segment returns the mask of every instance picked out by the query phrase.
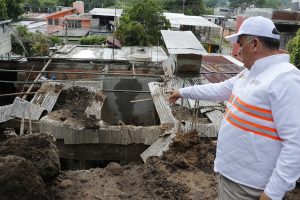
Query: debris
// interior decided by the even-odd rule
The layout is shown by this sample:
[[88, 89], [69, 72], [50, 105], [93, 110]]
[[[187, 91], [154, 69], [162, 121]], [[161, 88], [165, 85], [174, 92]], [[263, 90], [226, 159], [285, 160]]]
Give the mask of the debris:
[[45, 180], [51, 179], [58, 174], [60, 170], [60, 166], [58, 154], [58, 151], [54, 137], [48, 134], [32, 133], [34, 134], [25, 135], [13, 138], [8, 139], [0, 143], [0, 156], [4, 156], [13, 155], [22, 157], [27, 159], [32, 162], [39, 171], [41, 177]]
[[38, 170], [34, 164], [28, 160], [19, 156], [9, 155], [10, 156], [0, 157], [0, 186], [1, 184], [0, 191], [0, 195], [1, 199], [15, 199], [30, 200], [35, 199], [44, 200], [49, 199], [47, 192], [47, 188], [44, 182], [40, 176]]

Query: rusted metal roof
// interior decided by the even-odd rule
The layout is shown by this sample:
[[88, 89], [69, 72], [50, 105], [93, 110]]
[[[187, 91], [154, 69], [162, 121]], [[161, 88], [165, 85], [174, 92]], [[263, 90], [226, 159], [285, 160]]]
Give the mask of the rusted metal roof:
[[230, 78], [234, 76], [246, 68], [240, 66], [238, 61], [236, 62], [233, 61], [234, 57], [230, 60], [226, 57], [219, 55], [221, 56], [203, 56], [202, 59], [202, 65], [200, 73], [203, 73], [203, 75], [209, 82], [214, 83], [220, 82]]
[[273, 11], [272, 20], [279, 20], [296, 21], [300, 21], [300, 12], [290, 11], [281, 11], [277, 10], [279, 11]]

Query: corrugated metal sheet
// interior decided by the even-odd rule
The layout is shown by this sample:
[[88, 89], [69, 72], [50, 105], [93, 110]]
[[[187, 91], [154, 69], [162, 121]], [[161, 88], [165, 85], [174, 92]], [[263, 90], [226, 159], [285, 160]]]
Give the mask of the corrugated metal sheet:
[[167, 123], [174, 124], [176, 120], [175, 119], [172, 113], [172, 111], [169, 104], [166, 100], [166, 95], [160, 86], [158, 82], [150, 82], [152, 83], [148, 83], [149, 88], [151, 93], [156, 110], [160, 119], [161, 124], [165, 124]]
[[[162, 116], [162, 119], [166, 120], [166, 117], [171, 123], [172, 119], [174, 124], [176, 120], [173, 115], [169, 104], [167, 101], [167, 96], [162, 91], [167, 91], [183, 87], [187, 87], [193, 85], [201, 83], [201, 79], [196, 77], [190, 78], [185, 78], [181, 77], [173, 76], [163, 84], [154, 82], [148, 84], [150, 89], [150, 90], [154, 90], [158, 93], [157, 91], [161, 91], [159, 95], [161, 97], [159, 103], [155, 104], [157, 111], [159, 116]], [[203, 127], [205, 127], [205, 134], [211, 137], [216, 137], [219, 124], [220, 124], [223, 114], [220, 110], [223, 106], [216, 102], [199, 100], [199, 108], [210, 108], [209, 113], [208, 111], [204, 112], [214, 125], [208, 124], [204, 124], [198, 123], [192, 127], [192, 122], [188, 122], [181, 128], [185, 131], [189, 131], [194, 128], [196, 128], [196, 130], [203, 131]], [[187, 108], [191, 109], [195, 107], [195, 100], [187, 99], [178, 99], [177, 104], [181, 105]], [[212, 126], [215, 128], [207, 128], [207, 126]]]
[[199, 41], [191, 31], [179, 31], [161, 30], [162, 35], [166, 46], [168, 50], [169, 54], [192, 54], [203, 55], [207, 55], [207, 51], [205, 49]]
[[64, 45], [64, 46], [57, 50], [56, 53], [61, 54], [67, 54], [73, 50], [73, 49], [77, 47], [74, 45]]
[[16, 97], [12, 105], [10, 115], [11, 116], [15, 117], [28, 119], [31, 118], [31, 120], [38, 120], [45, 109], [39, 106], [27, 101], [22, 99], [18, 97]]
[[102, 100], [98, 100], [97, 101], [95, 96], [95, 100], [93, 100], [90, 106], [86, 108], [85, 112], [87, 116], [93, 115], [96, 116], [97, 119], [101, 119], [101, 112], [103, 105], [104, 102], [106, 98], [106, 95], [103, 95], [103, 94], [99, 92], [98, 94], [94, 94], [97, 95], [102, 95], [100, 96], [102, 97], [98, 98]]
[[199, 16], [190, 16], [179, 13], [164, 13], [164, 16], [170, 21], [171, 25], [171, 27], [178, 27], [178, 25], [185, 25], [203, 27], [219, 28], [221, 27], [209, 21], [203, 17]]
[[228, 56], [219, 55], [217, 56], [203, 56], [202, 59], [202, 67], [200, 72], [203, 73], [207, 73], [202, 75], [212, 83], [217, 83], [223, 81], [232, 77], [241, 72], [241, 71], [245, 69], [243, 66], [240, 66], [240, 62], [233, 58]]
[[[6, 53], [10, 52], [12, 48], [11, 41], [11, 32], [7, 25], [2, 25], [0, 31], [0, 55], [6, 54]], [[4, 21], [3, 24], [5, 24], [4, 22], [6, 21]], [[9, 21], [8, 19], [7, 21]]]
[[53, 82], [46, 82], [48, 83], [43, 83], [42, 87], [38, 90], [31, 102], [32, 103], [41, 107], [45, 109], [49, 112], [52, 110], [58, 98], [58, 97], [64, 86], [62, 84]]
[[212, 123], [210, 124], [198, 124], [200, 123], [193, 124], [192, 122], [188, 121], [184, 124], [186, 125], [181, 128], [183, 128], [182, 131], [185, 132], [189, 132], [193, 130], [197, 130], [200, 137], [216, 137], [217, 135], [218, 129], [216, 125]]
[[12, 104], [4, 106], [2, 106], [0, 108], [0, 123], [7, 121], [14, 118], [15, 117], [11, 117], [10, 114], [10, 113], [12, 106]]
[[157, 140], [148, 148], [140, 155], [144, 162], [145, 164], [147, 160], [150, 156], [159, 156], [163, 155], [163, 152], [169, 149], [169, 145], [171, 144], [172, 140], [176, 135], [175, 133], [161, 137]]
[[93, 8], [90, 12], [89, 10], [89, 14], [93, 15], [106, 16], [113, 16], [120, 17], [122, 15], [123, 9], [118, 9], [102, 8]]
[[[198, 108], [200, 108], [201, 113], [205, 113], [205, 114], [208, 118], [214, 125], [215, 129], [211, 128], [206, 130], [209, 131], [205, 134], [216, 137], [218, 129], [219, 126], [223, 117], [223, 113], [224, 112], [220, 111], [224, 106], [219, 103], [220, 102], [209, 101], [199, 100], [199, 104]], [[184, 77], [172, 76], [174, 77], [170, 77], [170, 78], [166, 84], [166, 90], [178, 89], [184, 87], [186, 87], [194, 85], [200, 85], [204, 84], [209, 83], [207, 80], [202, 77]], [[187, 99], [183, 99], [183, 103], [182, 104], [182, 99], [177, 100], [177, 104], [181, 105], [190, 109], [195, 108], [195, 100]], [[192, 126], [187, 123], [186, 124], [183, 130], [191, 130]], [[201, 125], [196, 125], [197, 131], [199, 127], [202, 131]], [[206, 111], [209, 107], [210, 111]]]

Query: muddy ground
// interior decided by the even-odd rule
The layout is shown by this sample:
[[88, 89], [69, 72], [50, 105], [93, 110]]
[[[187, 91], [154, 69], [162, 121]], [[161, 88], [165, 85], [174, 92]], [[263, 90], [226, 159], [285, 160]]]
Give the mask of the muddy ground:
[[[204, 200], [215, 200], [217, 196], [217, 190], [216, 175], [213, 171], [213, 163], [215, 156], [216, 142], [208, 138], [199, 138], [196, 132], [191, 132], [186, 134], [178, 134], [175, 138], [169, 149], [160, 157], [150, 157], [145, 164], [139, 163], [133, 163], [122, 166], [115, 162], [111, 162], [104, 168], [96, 168], [85, 170], [63, 171], [59, 172], [58, 155], [58, 151], [52, 136], [43, 134], [33, 134], [10, 138], [0, 143], [0, 199], [8, 200], [15, 199], [29, 200], [33, 199], [46, 200], [71, 200], [75, 199], [82, 200], [122, 200], [126, 199], [139, 200], [161, 199]], [[298, 187], [287, 195], [286, 200], [300, 200], [300, 188]]]
[[[195, 132], [184, 135], [178, 135], [175, 139], [169, 150], [165, 152], [162, 157], [153, 157], [149, 158], [146, 164], [131, 164], [123, 166], [117, 163], [110, 163], [106, 168], [96, 168], [88, 170], [64, 171], [52, 182], [50, 187], [51, 199], [79, 199], [90, 200], [94, 199], [105, 200], [113, 200], [130, 199], [134, 200], [171, 199], [178, 199], [187, 200], [191, 199], [204, 200], [215, 200], [217, 197], [217, 190], [216, 175], [213, 171], [213, 162], [215, 155], [216, 142], [206, 138], [199, 138]], [[298, 188], [288, 194], [285, 200], [300, 200], [300, 188]]]

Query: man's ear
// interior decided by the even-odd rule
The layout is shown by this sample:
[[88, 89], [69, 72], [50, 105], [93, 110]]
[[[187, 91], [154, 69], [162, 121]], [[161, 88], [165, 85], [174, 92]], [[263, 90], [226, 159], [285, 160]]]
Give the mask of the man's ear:
[[253, 47], [256, 47], [257, 45], [257, 41], [258, 41], [255, 37], [253, 40]]

